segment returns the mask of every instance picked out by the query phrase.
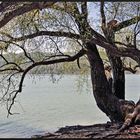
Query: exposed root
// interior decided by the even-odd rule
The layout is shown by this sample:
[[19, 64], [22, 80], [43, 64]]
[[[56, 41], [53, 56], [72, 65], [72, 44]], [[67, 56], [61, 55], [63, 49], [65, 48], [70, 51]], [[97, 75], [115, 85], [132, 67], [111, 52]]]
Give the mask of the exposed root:
[[136, 105], [131, 105], [133, 104], [127, 101], [127, 103], [123, 104], [123, 105], [122, 109], [125, 110], [124, 113], [126, 117], [125, 116], [124, 122], [120, 129], [117, 131], [121, 132], [127, 129], [133, 124], [135, 125], [140, 124], [140, 100], [139, 100]]

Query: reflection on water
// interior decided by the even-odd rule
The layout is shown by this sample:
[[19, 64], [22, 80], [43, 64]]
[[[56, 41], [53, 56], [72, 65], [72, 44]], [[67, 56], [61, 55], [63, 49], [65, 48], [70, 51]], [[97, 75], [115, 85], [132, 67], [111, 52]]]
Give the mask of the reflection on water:
[[[53, 84], [49, 80], [47, 75], [44, 77], [40, 79], [42, 80], [37, 80], [33, 83], [32, 79], [28, 77], [25, 80], [25, 86], [23, 92], [19, 94], [18, 98], [18, 102], [16, 102], [16, 105], [12, 111], [20, 113], [20, 114], [13, 115], [8, 118], [6, 118], [7, 113], [5, 109], [1, 107], [0, 110], [1, 113], [0, 118], [0, 138], [21, 137], [30, 137], [37, 134], [43, 134], [48, 131], [50, 132], [54, 131], [63, 126], [70, 125], [86, 125], [105, 122], [109, 119], [96, 107], [95, 101], [92, 94], [92, 89], [88, 93], [84, 90], [79, 95], [76, 88], [75, 81], [77, 77], [76, 75], [65, 75], [62, 80], [57, 83]], [[126, 94], [127, 92], [126, 99], [132, 99], [136, 102], [139, 97], [140, 86], [139, 88], [140, 76], [138, 75], [126, 75]]]

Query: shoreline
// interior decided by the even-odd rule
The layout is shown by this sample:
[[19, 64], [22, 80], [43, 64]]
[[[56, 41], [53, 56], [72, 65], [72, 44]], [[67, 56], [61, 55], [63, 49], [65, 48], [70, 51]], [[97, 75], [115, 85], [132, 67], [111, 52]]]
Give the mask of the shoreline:
[[136, 140], [140, 139], [140, 125], [134, 126], [132, 126], [128, 129], [130, 130], [124, 130], [126, 131], [117, 133], [117, 131], [120, 126], [121, 125], [109, 122], [106, 123], [90, 125], [82, 126], [84, 125], [67, 126], [63, 127], [59, 129], [53, 133], [48, 133], [50, 132], [43, 134], [45, 135], [35, 135], [30, 138], [32, 138], [55, 139], [71, 139], [75, 138], [90, 139], [92, 138], [93, 140], [96, 139], [115, 139], [119, 140], [124, 139], [132, 139]]

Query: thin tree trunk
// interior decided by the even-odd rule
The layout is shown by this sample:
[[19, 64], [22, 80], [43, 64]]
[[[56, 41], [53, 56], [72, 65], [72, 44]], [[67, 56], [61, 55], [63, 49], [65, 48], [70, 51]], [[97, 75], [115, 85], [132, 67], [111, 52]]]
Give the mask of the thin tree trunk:
[[111, 56], [109, 52], [107, 53], [108, 55], [108, 57], [110, 61], [112, 69], [113, 76], [113, 80], [112, 91], [114, 95], [120, 99], [125, 99], [125, 75], [123, 67], [122, 60], [121, 61], [120, 57], [115, 57]]
[[[125, 75], [123, 67], [123, 65], [122, 61], [120, 57], [112, 56], [109, 51], [106, 51], [111, 65], [113, 76], [112, 91], [114, 95], [120, 99], [125, 99]], [[115, 33], [111, 30], [108, 29], [108, 33], [109, 34], [105, 35], [108, 40], [112, 45], [115, 40]]]

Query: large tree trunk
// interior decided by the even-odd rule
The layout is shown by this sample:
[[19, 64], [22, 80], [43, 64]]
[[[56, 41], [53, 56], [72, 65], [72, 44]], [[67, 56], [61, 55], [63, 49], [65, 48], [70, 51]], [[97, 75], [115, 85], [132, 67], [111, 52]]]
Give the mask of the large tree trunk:
[[95, 44], [87, 43], [87, 54], [88, 58], [91, 68], [91, 76], [93, 88], [93, 93], [98, 107], [109, 117], [111, 121], [119, 122], [124, 120], [120, 106], [121, 106], [121, 103], [120, 103], [118, 98], [114, 95], [112, 93], [111, 89], [109, 88], [109, 84], [105, 75], [105, 73], [104, 68], [102, 60], [99, 55], [98, 51]]
[[140, 124], [140, 100], [139, 100], [136, 105], [133, 101], [129, 101], [121, 99], [120, 99], [113, 94], [111, 89], [109, 87], [109, 83], [107, 80], [105, 73], [103, 64], [102, 59], [101, 59], [95, 44], [92, 44], [91, 42], [87, 42], [89, 43], [86, 43], [87, 50], [87, 54], [91, 69], [91, 75], [93, 90], [93, 94], [95, 98], [97, 105], [110, 119], [113, 122], [124, 122], [122, 126], [119, 130], [120, 131], [122, 131], [129, 127], [132, 123], [136, 124]]

